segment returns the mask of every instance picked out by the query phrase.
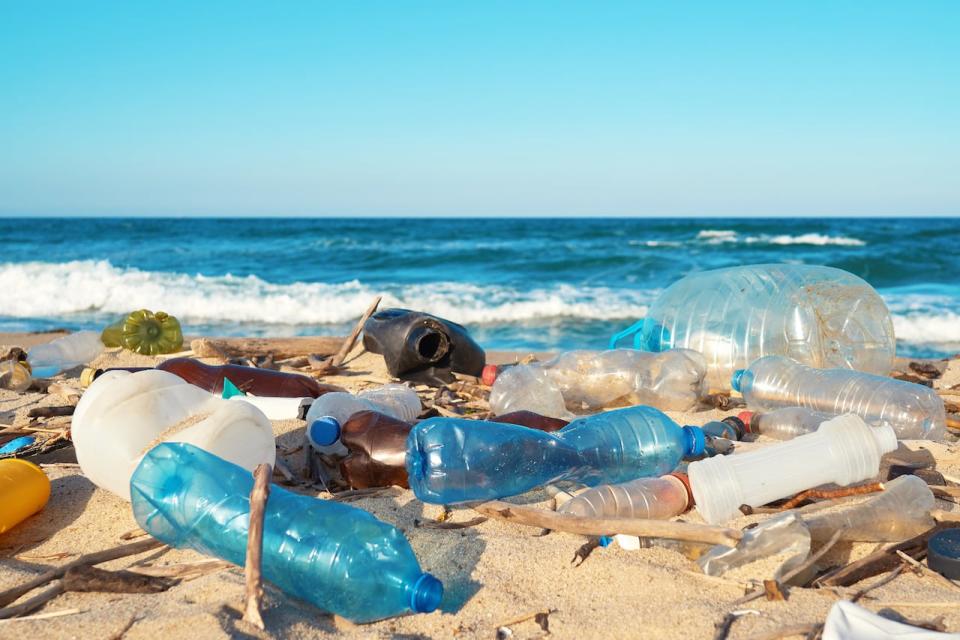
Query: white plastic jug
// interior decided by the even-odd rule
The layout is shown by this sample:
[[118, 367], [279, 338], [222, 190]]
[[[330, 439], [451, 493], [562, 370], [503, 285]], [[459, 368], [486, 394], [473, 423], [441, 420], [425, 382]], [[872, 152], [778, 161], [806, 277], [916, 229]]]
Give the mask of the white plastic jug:
[[129, 480], [139, 461], [148, 450], [161, 442], [188, 442], [251, 471], [260, 463], [275, 464], [276, 446], [270, 422], [259, 409], [246, 402], [233, 402], [219, 398], [171, 373], [159, 370], [147, 370], [138, 372], [110, 371], [99, 377], [86, 391], [78, 404], [73, 417], [72, 435], [78, 460], [85, 475], [98, 486], [129, 500]]

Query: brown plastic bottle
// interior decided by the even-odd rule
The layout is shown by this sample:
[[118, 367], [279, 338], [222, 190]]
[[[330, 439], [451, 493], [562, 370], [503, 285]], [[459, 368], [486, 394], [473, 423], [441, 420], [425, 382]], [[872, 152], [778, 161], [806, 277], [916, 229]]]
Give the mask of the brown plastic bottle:
[[[362, 411], [351, 416], [341, 428], [340, 440], [351, 453], [339, 463], [342, 478], [354, 489], [381, 487], [394, 485], [408, 488], [408, 480], [405, 465], [406, 441], [411, 429], [410, 424], [373, 411]], [[515, 424], [545, 431], [555, 431], [567, 425], [567, 421], [545, 417], [529, 411], [519, 411], [497, 417], [495, 421]]]
[[[340, 387], [321, 383], [310, 377], [298, 374], [238, 365], [208, 365], [192, 358], [172, 358], [159, 363], [155, 368], [175, 374], [190, 383], [213, 393], [222, 393], [224, 378], [229, 378], [240, 390], [254, 395], [268, 397], [318, 397], [331, 391], [345, 391]], [[105, 371], [87, 369], [80, 378], [86, 386]], [[114, 368], [105, 370], [141, 371], [146, 368]]]

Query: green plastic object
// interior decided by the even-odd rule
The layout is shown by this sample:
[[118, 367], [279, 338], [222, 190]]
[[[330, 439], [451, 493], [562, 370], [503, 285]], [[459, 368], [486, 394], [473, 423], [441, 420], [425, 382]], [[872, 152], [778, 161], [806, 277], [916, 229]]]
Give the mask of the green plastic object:
[[223, 389], [221, 397], [224, 399], [228, 399], [237, 396], [244, 396], [247, 394], [241, 390], [228, 378], [224, 377], [223, 382]]
[[156, 355], [172, 353], [181, 350], [183, 343], [183, 337], [179, 321], [161, 310], [155, 313], [145, 309], [140, 309], [131, 313], [121, 320], [105, 328], [100, 336], [104, 345], [110, 347], [122, 347], [146, 355]]

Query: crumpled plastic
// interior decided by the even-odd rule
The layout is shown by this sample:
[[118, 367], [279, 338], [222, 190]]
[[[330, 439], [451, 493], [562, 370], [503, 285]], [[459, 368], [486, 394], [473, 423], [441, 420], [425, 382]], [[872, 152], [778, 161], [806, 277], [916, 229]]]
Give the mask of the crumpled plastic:
[[745, 531], [742, 538], [735, 548], [719, 544], [699, 558], [697, 562], [706, 575], [719, 576], [732, 569], [766, 558], [781, 554], [787, 554], [786, 558], [774, 572], [774, 579], [779, 581], [782, 576], [801, 564], [810, 555], [811, 537], [809, 531], [800, 518], [795, 512], [789, 511], [776, 516], [753, 528]]
[[924, 629], [885, 618], [849, 601], [838, 601], [831, 609], [826, 620], [821, 640], [943, 640], [960, 638], [959, 633], [942, 633]]

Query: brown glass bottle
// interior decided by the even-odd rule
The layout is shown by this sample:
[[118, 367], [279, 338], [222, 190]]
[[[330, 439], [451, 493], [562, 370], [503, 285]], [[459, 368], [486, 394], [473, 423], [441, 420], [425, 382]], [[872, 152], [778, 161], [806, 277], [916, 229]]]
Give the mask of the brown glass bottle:
[[[407, 472], [405, 467], [406, 441], [411, 429], [410, 424], [373, 411], [362, 411], [351, 416], [341, 428], [340, 440], [351, 453], [339, 463], [342, 478], [354, 489], [381, 487], [394, 485], [408, 488]], [[559, 419], [545, 417], [529, 411], [518, 411], [498, 417], [496, 421], [510, 423], [546, 431], [556, 431], [568, 423]]]
[[[192, 384], [213, 393], [221, 393], [223, 389], [223, 379], [228, 378], [238, 388], [246, 393], [267, 397], [318, 397], [331, 391], [345, 391], [340, 387], [321, 383], [310, 377], [298, 374], [238, 365], [208, 365], [192, 358], [172, 358], [159, 363], [156, 368], [177, 375]], [[145, 368], [114, 368], [105, 370], [141, 371]], [[93, 371], [93, 380], [105, 371]]]

